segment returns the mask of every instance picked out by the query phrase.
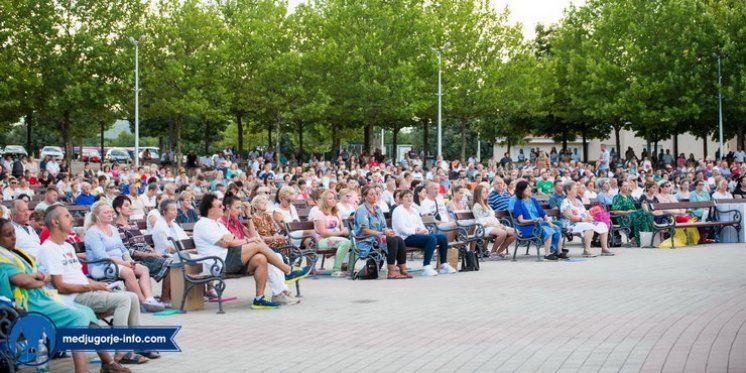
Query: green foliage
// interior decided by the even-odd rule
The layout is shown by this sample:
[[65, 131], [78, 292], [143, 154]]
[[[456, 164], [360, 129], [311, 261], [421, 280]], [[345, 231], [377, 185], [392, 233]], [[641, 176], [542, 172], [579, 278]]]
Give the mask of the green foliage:
[[[465, 158], [474, 152], [475, 137], [518, 145], [531, 135], [551, 136], [558, 140], [607, 138], [627, 127], [654, 142], [685, 131], [703, 137], [715, 135], [717, 81], [715, 52], [722, 56], [725, 136], [744, 135], [746, 110], [746, 3], [740, 0], [589, 0], [581, 7], [569, 7], [559, 24], [537, 27], [535, 41], [524, 41], [519, 26], [508, 24], [509, 9], [494, 9], [488, 0], [317, 0], [301, 3], [291, 12], [284, 0], [178, 0], [101, 2], [94, 0], [31, 2], [0, 0], [0, 128], [9, 140], [24, 141], [23, 132], [12, 126], [23, 118], [38, 135], [33, 140], [72, 146], [73, 141], [95, 142], [100, 129], [123, 117], [134, 123], [134, 46], [126, 39], [145, 35], [140, 47], [140, 132], [145, 141], [166, 140], [179, 154], [190, 148], [202, 153], [223, 146], [280, 146], [281, 152], [329, 152], [350, 141], [369, 143], [374, 129], [388, 129], [387, 141], [409, 142], [434, 154], [438, 61], [431, 49], [451, 45], [442, 51], [444, 147], [445, 156]], [[113, 140], [124, 146], [131, 138]], [[429, 123], [426, 136], [421, 123]]]

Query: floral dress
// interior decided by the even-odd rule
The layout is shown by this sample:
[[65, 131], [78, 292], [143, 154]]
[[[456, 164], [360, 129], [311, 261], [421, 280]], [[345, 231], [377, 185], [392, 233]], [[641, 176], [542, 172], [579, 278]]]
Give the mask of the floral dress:
[[275, 223], [271, 215], [265, 212], [266, 213], [254, 213], [251, 218], [257, 232], [264, 240], [267, 245], [273, 248], [277, 248], [287, 246], [288, 242], [287, 238], [283, 237], [276, 238], [272, 237], [278, 233]]
[[[355, 236], [362, 235], [362, 229], [369, 229], [381, 232], [387, 228], [386, 220], [380, 207], [376, 206], [371, 211], [364, 202], [357, 209], [354, 214], [354, 232]], [[365, 239], [356, 241], [356, 247], [362, 257], [366, 257], [374, 247], [378, 247], [387, 252], [387, 246], [385, 243], [386, 236], [379, 237], [369, 237]]]

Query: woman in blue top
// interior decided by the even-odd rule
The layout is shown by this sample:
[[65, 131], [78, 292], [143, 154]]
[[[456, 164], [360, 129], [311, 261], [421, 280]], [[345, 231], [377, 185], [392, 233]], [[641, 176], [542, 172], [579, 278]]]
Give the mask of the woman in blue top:
[[546, 213], [535, 198], [531, 197], [531, 189], [527, 181], [521, 180], [516, 184], [515, 193], [517, 200], [514, 206], [513, 214], [521, 225], [518, 229], [524, 237], [532, 235], [535, 223], [539, 222], [541, 238], [544, 242], [544, 247], [545, 259], [549, 260], [568, 259], [567, 254], [562, 250], [561, 233], [561, 228], [551, 222]]
[[403, 239], [397, 235], [392, 229], [388, 228], [385, 218], [381, 209], [378, 205], [378, 201], [380, 197], [378, 188], [371, 186], [367, 186], [362, 189], [362, 195], [364, 202], [359, 206], [354, 215], [356, 231], [355, 235], [369, 235], [374, 236], [363, 240], [357, 241], [357, 248], [366, 256], [373, 246], [380, 245], [385, 249], [387, 253], [388, 279], [401, 279], [414, 278], [408, 272], [406, 261], [406, 246]]
[[[134, 261], [124, 244], [117, 228], [112, 225], [114, 213], [113, 209], [105, 199], [95, 203], [92, 208], [91, 217], [92, 224], [86, 232], [85, 237], [86, 256], [89, 261], [104, 259], [109, 259], [118, 266], [119, 276], [125, 283], [127, 290], [137, 294], [141, 304], [146, 311], [155, 312], [163, 310], [164, 305], [154, 299], [152, 295], [150, 276], [148, 268]], [[100, 278], [104, 277], [105, 264], [89, 265], [89, 271], [94, 278]]]

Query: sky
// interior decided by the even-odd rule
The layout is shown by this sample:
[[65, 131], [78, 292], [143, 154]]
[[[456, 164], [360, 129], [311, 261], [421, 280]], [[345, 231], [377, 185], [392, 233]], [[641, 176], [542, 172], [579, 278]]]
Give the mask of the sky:
[[[557, 22], [563, 16], [563, 11], [568, 5], [573, 4], [577, 6], [584, 4], [586, 0], [491, 0], [491, 5], [497, 9], [502, 9], [507, 6], [510, 11], [509, 19], [511, 23], [521, 23], [523, 27], [523, 34], [528, 39], [534, 38], [534, 30], [537, 23], [549, 24]], [[291, 8], [300, 3], [305, 2], [305, 0], [289, 0]]]

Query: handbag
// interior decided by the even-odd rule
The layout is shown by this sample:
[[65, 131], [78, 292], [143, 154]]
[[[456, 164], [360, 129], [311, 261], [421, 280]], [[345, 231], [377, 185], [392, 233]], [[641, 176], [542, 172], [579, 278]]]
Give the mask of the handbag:
[[475, 252], [463, 248], [459, 249], [462, 259], [462, 267], [460, 272], [477, 271], [479, 270], [479, 261]]
[[366, 260], [364, 267], [357, 271], [353, 277], [353, 279], [359, 279], [363, 280], [372, 279], [377, 279], [379, 275], [378, 270], [378, 262], [373, 258], [371, 257]]

